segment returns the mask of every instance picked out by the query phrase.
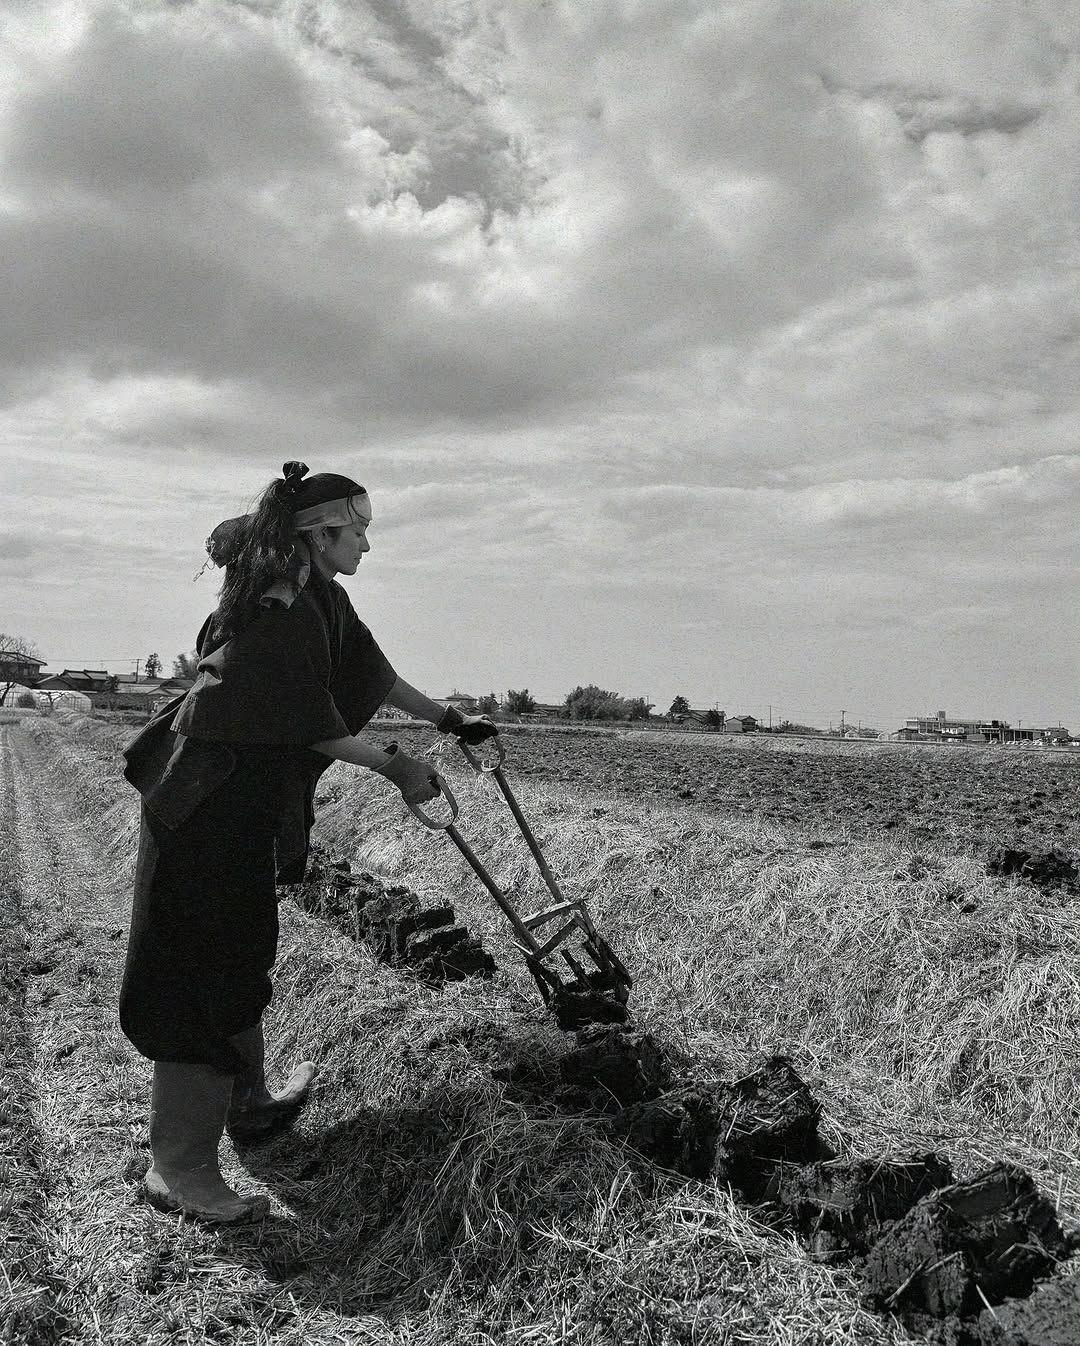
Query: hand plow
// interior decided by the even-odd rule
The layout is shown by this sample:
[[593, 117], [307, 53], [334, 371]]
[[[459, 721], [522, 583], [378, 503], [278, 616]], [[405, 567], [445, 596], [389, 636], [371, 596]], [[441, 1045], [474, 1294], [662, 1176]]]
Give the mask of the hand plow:
[[[589, 1023], [619, 1023], [628, 1020], [627, 1001], [633, 982], [628, 970], [595, 927], [582, 899], [565, 898], [502, 771], [506, 750], [497, 738], [498, 761], [494, 763], [484, 762], [465, 743], [457, 744], [476, 774], [493, 776], [555, 902], [523, 918], [500, 888], [455, 825], [459, 813], [457, 802], [446, 781], [436, 773], [437, 782], [451, 812], [448, 822], [437, 821], [416, 805], [409, 804], [410, 811], [429, 829], [446, 832], [512, 925], [518, 946], [548, 1008], [553, 1011], [561, 1029], [572, 1030]], [[574, 976], [566, 981], [553, 959], [558, 953]], [[584, 955], [595, 967], [587, 971], [568, 944], [577, 937], [577, 955]]]

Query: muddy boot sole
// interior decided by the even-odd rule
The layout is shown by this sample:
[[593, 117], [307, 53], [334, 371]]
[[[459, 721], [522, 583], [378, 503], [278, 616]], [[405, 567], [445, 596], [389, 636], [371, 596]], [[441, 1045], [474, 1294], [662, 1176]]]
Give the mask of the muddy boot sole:
[[238, 1197], [226, 1207], [212, 1207], [190, 1199], [182, 1198], [166, 1187], [160, 1179], [146, 1178], [143, 1183], [142, 1194], [145, 1201], [160, 1212], [168, 1214], [181, 1214], [186, 1218], [200, 1223], [218, 1225], [238, 1225], [260, 1222], [270, 1213], [270, 1202], [266, 1196]]

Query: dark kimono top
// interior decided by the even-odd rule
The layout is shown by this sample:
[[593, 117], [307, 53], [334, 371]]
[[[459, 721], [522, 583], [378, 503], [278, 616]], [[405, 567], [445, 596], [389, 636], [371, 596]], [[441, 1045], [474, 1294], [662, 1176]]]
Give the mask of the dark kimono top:
[[209, 616], [198, 635], [198, 678], [190, 691], [165, 705], [124, 749], [126, 779], [141, 792], [146, 807], [166, 828], [180, 827], [210, 792], [224, 785], [237, 766], [238, 752], [265, 752], [282, 780], [282, 807], [277, 846], [279, 882], [300, 882], [306, 863], [316, 781], [331, 761], [307, 745], [356, 734], [370, 719], [396, 682], [396, 673], [353, 608], [344, 588], [314, 570], [292, 603], [271, 601], [243, 631], [225, 644], [215, 642]]

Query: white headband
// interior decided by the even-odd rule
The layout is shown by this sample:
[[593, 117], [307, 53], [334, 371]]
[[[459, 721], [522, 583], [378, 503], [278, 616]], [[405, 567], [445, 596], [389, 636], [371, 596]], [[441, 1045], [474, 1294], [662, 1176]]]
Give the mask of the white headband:
[[359, 491], [348, 496], [298, 510], [293, 514], [293, 526], [298, 531], [310, 530], [322, 526], [342, 526], [360, 522], [370, 522], [372, 517], [370, 501], [366, 491]]

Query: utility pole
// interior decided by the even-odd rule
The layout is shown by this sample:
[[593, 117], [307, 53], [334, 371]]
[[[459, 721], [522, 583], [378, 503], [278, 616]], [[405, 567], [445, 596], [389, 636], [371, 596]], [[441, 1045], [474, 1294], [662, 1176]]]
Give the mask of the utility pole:
[[141, 663], [141, 657], [135, 660], [135, 683], [138, 683], [140, 665]]
[[840, 713], [841, 718], [840, 721], [840, 736], [843, 740], [845, 731], [844, 720], [846, 713], [846, 711], [842, 709]]
[[772, 705], [770, 702], [769, 707], [769, 727], [770, 733], [772, 730]]

